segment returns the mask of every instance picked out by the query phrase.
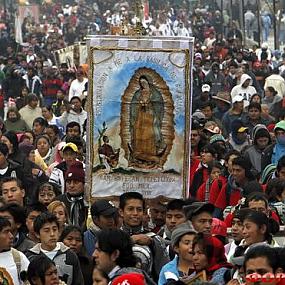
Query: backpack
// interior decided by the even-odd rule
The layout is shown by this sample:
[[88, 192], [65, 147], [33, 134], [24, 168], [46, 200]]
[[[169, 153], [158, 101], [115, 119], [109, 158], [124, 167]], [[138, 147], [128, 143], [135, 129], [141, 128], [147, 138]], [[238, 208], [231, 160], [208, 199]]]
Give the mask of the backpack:
[[11, 248], [11, 251], [13, 259], [16, 265], [17, 271], [19, 282], [21, 284], [22, 279], [26, 279], [27, 280], [23, 281], [23, 284], [28, 285], [30, 284], [28, 280], [26, 278], [26, 272], [21, 270], [21, 256], [19, 251], [13, 248]]
[[153, 262], [153, 256], [151, 251], [149, 247], [147, 246], [135, 244], [133, 247], [133, 252], [137, 259], [137, 265], [136, 267], [141, 269], [149, 274], [153, 273], [152, 272]]

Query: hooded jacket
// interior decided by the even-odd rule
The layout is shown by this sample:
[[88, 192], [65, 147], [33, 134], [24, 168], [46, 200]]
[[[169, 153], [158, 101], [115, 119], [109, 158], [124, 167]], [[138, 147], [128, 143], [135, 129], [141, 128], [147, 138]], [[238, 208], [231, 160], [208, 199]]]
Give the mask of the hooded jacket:
[[248, 137], [243, 141], [241, 141], [238, 137], [238, 130], [243, 127], [245, 127], [245, 125], [242, 120], [238, 119], [236, 120], [234, 120], [231, 125], [231, 132], [229, 140], [229, 142], [233, 148], [234, 149], [238, 151], [242, 151], [243, 149], [249, 145], [250, 145], [250, 141]]
[[[80, 285], [84, 284], [84, 280], [82, 274], [79, 261], [76, 255], [69, 247], [65, 246], [61, 241], [56, 244], [59, 245], [59, 249], [56, 254], [53, 260], [57, 267], [60, 279], [64, 281], [68, 285]], [[41, 245], [42, 244], [38, 243], [26, 253], [26, 255], [30, 261], [35, 257], [41, 255], [45, 255], [41, 250]]]
[[[246, 74], [241, 75], [240, 84], [236, 85], [232, 90], [231, 93], [231, 97], [232, 99], [238, 95], [239, 95], [243, 96], [246, 101], [249, 102], [253, 94], [257, 93], [256, 90], [252, 85], [252, 80], [250, 76]], [[245, 88], [242, 86], [246, 80], [248, 80], [249, 78], [250, 82], [249, 86]]]
[[[269, 145], [263, 152], [262, 154], [261, 165], [263, 170], [267, 165], [272, 164], [278, 165], [277, 164], [278, 160], [284, 155], [285, 155], [285, 145], [278, 143], [278, 139], [277, 142], [274, 144]], [[285, 131], [285, 122], [284, 120], [277, 123], [274, 129], [274, 131], [277, 129], [281, 129]]]
[[263, 150], [257, 147], [257, 138], [266, 137], [269, 139], [268, 145], [272, 144], [271, 143], [271, 138], [269, 133], [267, 129], [264, 125], [259, 124], [257, 125], [256, 125], [252, 131], [252, 135], [253, 145], [249, 147], [245, 150], [244, 155], [250, 160], [252, 165], [259, 174], [262, 170], [261, 163], [262, 154]]
[[278, 94], [273, 97], [273, 100], [271, 100], [266, 97], [265, 96], [262, 100], [262, 103], [267, 105], [269, 108], [269, 114], [273, 116], [277, 121], [283, 108], [282, 104], [283, 102], [283, 97], [280, 95]]

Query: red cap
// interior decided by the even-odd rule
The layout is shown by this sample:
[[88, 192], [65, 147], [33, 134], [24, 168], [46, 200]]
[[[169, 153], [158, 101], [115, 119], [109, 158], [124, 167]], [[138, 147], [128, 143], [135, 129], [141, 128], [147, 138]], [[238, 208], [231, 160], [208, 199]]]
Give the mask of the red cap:
[[127, 273], [129, 274], [124, 274], [114, 279], [111, 284], [114, 285], [146, 285], [145, 280], [143, 274], [135, 273]]

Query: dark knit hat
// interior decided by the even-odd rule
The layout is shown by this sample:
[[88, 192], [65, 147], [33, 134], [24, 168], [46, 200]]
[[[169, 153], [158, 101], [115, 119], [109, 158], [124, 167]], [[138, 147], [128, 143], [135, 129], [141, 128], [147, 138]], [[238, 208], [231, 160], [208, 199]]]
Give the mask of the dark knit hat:
[[28, 157], [31, 151], [35, 150], [35, 148], [32, 144], [24, 142], [23, 142], [19, 144], [19, 148], [20, 152], [24, 153], [25, 156]]
[[75, 180], [80, 182], [85, 183], [85, 172], [83, 168], [83, 164], [79, 161], [77, 161], [71, 165], [67, 171], [65, 175], [65, 181], [71, 180]]

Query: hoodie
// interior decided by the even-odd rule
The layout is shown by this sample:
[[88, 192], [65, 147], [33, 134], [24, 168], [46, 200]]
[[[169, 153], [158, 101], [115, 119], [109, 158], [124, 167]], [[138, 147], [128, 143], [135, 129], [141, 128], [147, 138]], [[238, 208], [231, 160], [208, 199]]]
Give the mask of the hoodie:
[[[76, 255], [69, 247], [65, 246], [62, 242], [58, 242], [56, 249], [58, 249], [55, 255], [52, 260], [56, 265], [60, 279], [68, 285], [80, 285], [84, 284], [83, 276], [81, 270], [79, 261]], [[26, 253], [26, 255], [30, 261], [35, 257], [41, 255], [46, 254], [42, 251], [40, 242], [38, 243]]]
[[243, 127], [243, 128], [246, 127], [244, 123], [239, 119], [237, 119], [233, 121], [231, 125], [231, 130], [232, 130], [230, 135], [229, 142], [233, 148], [234, 149], [238, 151], [242, 151], [243, 149], [249, 145], [250, 145], [250, 141], [248, 137], [244, 140], [240, 140], [238, 137], [238, 130]]
[[[252, 85], [252, 80], [250, 76], [246, 74], [241, 75], [240, 84], [236, 85], [232, 90], [231, 93], [231, 97], [232, 99], [238, 95], [239, 95], [243, 96], [247, 103], [250, 102], [251, 96], [256, 93], [257, 93], [256, 90]], [[249, 78], [250, 82], [249, 86], [245, 88], [242, 86], [246, 80], [248, 80]]]
[[262, 170], [261, 165], [261, 160], [263, 149], [258, 148], [257, 143], [257, 139], [263, 137], [267, 137], [269, 140], [268, 145], [272, 144], [271, 143], [271, 138], [269, 133], [265, 125], [260, 124], [256, 125], [252, 131], [252, 137], [253, 145], [249, 147], [245, 150], [244, 155], [251, 161], [252, 165], [256, 170], [260, 174]]
[[273, 97], [274, 98], [269, 98], [265, 97], [262, 99], [262, 103], [267, 105], [269, 108], [269, 114], [273, 116], [276, 120], [278, 120], [281, 112], [283, 108], [282, 104], [283, 102], [283, 97], [280, 95], [278, 94]]

